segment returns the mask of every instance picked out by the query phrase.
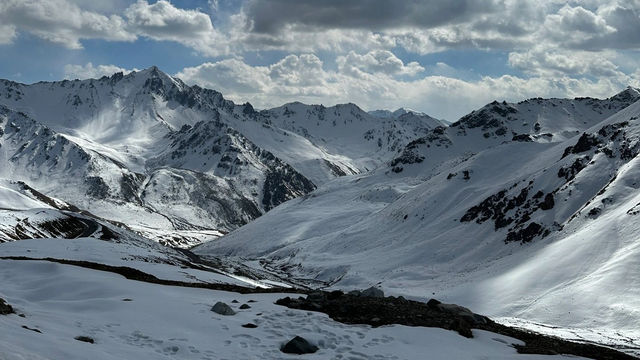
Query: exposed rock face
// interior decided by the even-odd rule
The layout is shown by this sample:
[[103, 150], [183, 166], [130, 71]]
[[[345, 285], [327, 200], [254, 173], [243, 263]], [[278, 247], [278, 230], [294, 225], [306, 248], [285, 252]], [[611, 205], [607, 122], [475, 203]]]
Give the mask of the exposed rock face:
[[368, 324], [374, 326], [380, 326], [390, 324], [401, 324], [409, 326], [418, 326], [439, 327], [456, 331], [467, 337], [471, 337], [471, 327], [480, 324], [487, 324], [492, 323], [487, 317], [473, 313], [468, 309], [452, 304], [442, 304], [436, 300], [432, 300], [428, 304], [407, 300], [402, 297], [362, 296], [360, 292], [356, 291], [345, 294], [339, 291], [327, 293], [317, 291], [311, 294], [306, 298], [300, 297], [296, 299], [289, 298], [279, 299], [276, 304], [298, 309], [326, 312], [332, 319], [346, 323], [355, 324]]
[[262, 204], [267, 211], [280, 204], [286, 201], [313, 191], [316, 187], [313, 183], [297, 172], [291, 166], [283, 164], [271, 171], [267, 172], [263, 188], [263, 195]]
[[595, 136], [587, 133], [583, 133], [575, 145], [566, 148], [563, 154], [563, 158], [570, 154], [577, 154], [588, 151], [600, 144], [599, 139]]

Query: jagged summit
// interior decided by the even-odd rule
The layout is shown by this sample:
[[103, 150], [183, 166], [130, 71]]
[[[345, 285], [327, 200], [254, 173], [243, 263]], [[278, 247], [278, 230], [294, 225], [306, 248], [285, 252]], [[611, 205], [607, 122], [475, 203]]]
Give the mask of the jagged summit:
[[622, 102], [631, 102], [635, 101], [640, 100], [640, 89], [632, 87], [633, 86], [628, 86], [627, 88], [615, 95], [609, 98], [611, 100]]
[[423, 112], [418, 111], [407, 108], [402, 107], [393, 111], [384, 109], [379, 110], [375, 110], [369, 111], [369, 115], [370, 114], [376, 117], [383, 118], [389, 118], [398, 117], [405, 114], [410, 113], [417, 115], [428, 115]]

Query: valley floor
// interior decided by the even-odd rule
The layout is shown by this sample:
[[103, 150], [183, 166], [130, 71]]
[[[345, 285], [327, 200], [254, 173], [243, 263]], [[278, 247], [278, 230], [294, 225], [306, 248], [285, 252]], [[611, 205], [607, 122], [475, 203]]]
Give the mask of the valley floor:
[[[474, 338], [468, 340], [455, 332], [434, 328], [410, 327], [395, 325], [375, 328], [365, 325], [346, 325], [332, 320], [325, 314], [285, 308], [274, 304], [277, 299], [292, 294], [248, 294], [153, 284], [126, 279], [116, 274], [46, 261], [0, 260], [1, 297], [14, 307], [16, 314], [1, 316], [0, 360], [35, 359], [284, 359], [298, 356], [284, 354], [278, 349], [297, 334], [320, 347], [318, 353], [303, 356], [307, 359], [422, 359], [427, 353], [430, 359], [542, 359], [550, 356], [517, 354], [511, 345], [519, 340], [479, 330], [473, 330]], [[179, 266], [148, 263], [149, 254], [134, 250], [135, 256], [124, 257], [116, 251], [123, 244], [114, 244], [92, 239], [61, 240], [51, 239], [2, 244], [3, 254], [44, 256], [47, 248], [62, 247], [67, 254], [84, 254], [89, 259], [140, 268], [166, 278], [180, 279], [198, 274]], [[221, 316], [209, 310], [218, 300], [231, 305], [238, 314], [231, 316]], [[207, 282], [224, 280], [222, 275], [206, 277], [201, 272], [198, 281]], [[79, 336], [86, 336], [95, 340], [94, 344], [74, 340]], [[245, 323], [254, 323], [258, 328], [243, 328]], [[252, 307], [241, 311], [239, 305], [247, 303]]]

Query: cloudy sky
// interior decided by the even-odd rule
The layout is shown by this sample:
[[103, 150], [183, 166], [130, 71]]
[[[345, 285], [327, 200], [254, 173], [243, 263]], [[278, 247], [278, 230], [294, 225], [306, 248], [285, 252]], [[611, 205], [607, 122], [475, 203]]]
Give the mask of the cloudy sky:
[[152, 65], [189, 83], [217, 89], [234, 101], [249, 101], [260, 109], [294, 101], [329, 104], [353, 102], [366, 109], [409, 107], [437, 117], [453, 120], [494, 99], [515, 101], [531, 97], [609, 96], [629, 86], [640, 86], [640, 0], [593, 0], [571, 1], [540, 0], [226, 0], [1, 0], [0, 5], [0, 77], [26, 83], [37, 81], [95, 77], [116, 72], [147, 68]]

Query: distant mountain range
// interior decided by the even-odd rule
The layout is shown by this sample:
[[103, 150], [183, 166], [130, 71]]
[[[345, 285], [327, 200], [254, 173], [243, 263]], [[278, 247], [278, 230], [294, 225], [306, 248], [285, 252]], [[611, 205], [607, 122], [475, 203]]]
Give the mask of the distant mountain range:
[[425, 114], [379, 119], [350, 104], [327, 107], [291, 103], [271, 110], [257, 111], [249, 104], [236, 105], [215, 91], [187, 85], [153, 67], [142, 71], [80, 81], [40, 82], [30, 86], [0, 79], [0, 177], [23, 182], [50, 196], [60, 198], [78, 207], [110, 220], [125, 223], [133, 230], [166, 244], [186, 247], [222, 235], [243, 225], [283, 202], [310, 192], [320, 185], [337, 177], [365, 172], [388, 161], [411, 140], [424, 135], [439, 123]]

